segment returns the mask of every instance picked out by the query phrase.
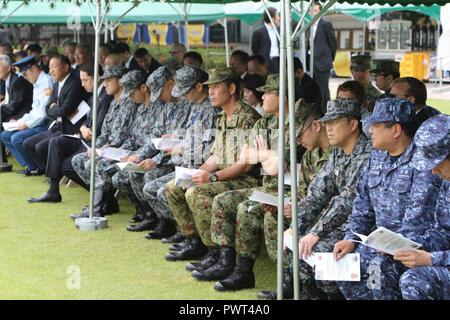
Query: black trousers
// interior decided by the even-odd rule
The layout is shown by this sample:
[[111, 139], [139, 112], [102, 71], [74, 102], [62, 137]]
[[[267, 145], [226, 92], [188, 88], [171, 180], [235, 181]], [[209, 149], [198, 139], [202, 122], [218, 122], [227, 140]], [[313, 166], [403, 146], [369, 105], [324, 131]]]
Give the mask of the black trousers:
[[48, 153], [46, 169], [46, 176], [55, 179], [61, 179], [64, 175], [78, 184], [88, 191], [88, 187], [78, 175], [74, 169], [71, 162], [72, 158], [77, 154], [86, 151], [80, 140], [63, 136], [58, 136], [50, 139], [48, 149]]
[[324, 113], [326, 113], [327, 102], [330, 100], [329, 80], [330, 76], [330, 71], [326, 72], [320, 71], [316, 68], [314, 67], [313, 77], [316, 81], [318, 84], [321, 90], [321, 94], [322, 98], [321, 108]]
[[23, 145], [26, 151], [32, 158], [40, 170], [43, 171], [46, 169], [46, 166], [48, 154], [48, 148], [50, 140], [55, 137], [59, 136], [63, 133], [60, 131], [52, 132], [48, 130], [32, 136], [26, 139], [23, 143]]
[[268, 68], [268, 72], [271, 73], [279, 73], [279, 67], [280, 61], [279, 57], [274, 57], [276, 58], [271, 58], [269, 62]]

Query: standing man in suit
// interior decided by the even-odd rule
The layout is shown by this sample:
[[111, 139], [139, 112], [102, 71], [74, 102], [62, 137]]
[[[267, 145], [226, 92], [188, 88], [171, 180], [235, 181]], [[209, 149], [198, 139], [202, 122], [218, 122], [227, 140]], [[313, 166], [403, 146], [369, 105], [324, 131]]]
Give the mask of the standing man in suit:
[[[320, 17], [311, 27], [309, 31], [309, 39], [308, 56], [310, 60], [311, 48], [312, 47], [313, 54], [313, 77], [320, 86], [322, 97], [321, 106], [324, 113], [326, 112], [326, 107], [327, 103], [330, 99], [329, 83], [330, 71], [333, 67], [333, 62], [335, 58], [337, 47], [337, 42], [332, 24]], [[322, 8], [321, 3], [316, 3], [312, 6], [311, 15], [313, 17], [319, 13]]]
[[[19, 119], [31, 109], [33, 89], [32, 85], [22, 77], [20, 77], [14, 73], [11, 57], [4, 55], [0, 55], [0, 79], [4, 81], [5, 91], [4, 99], [0, 103], [0, 110], [1, 114], [0, 121], [0, 131], [3, 131], [1, 122], [8, 122], [11, 120], [15, 120]], [[0, 162], [6, 163], [6, 153], [4, 145], [0, 143], [1, 153], [1, 157]], [[10, 169], [5, 169], [6, 171], [10, 171]]]
[[[254, 31], [252, 36], [251, 43], [251, 48], [254, 55], [262, 55], [268, 68], [268, 73], [279, 73], [279, 67], [280, 45], [279, 40], [277, 36], [277, 32], [280, 22], [280, 17], [276, 9], [270, 6], [267, 11], [263, 14], [263, 25]], [[275, 27], [272, 23], [270, 18], [271, 17], [275, 25]], [[270, 16], [267, 13], [268, 10]]]
[[23, 145], [27, 153], [33, 158], [39, 169], [40, 173], [44, 172], [46, 166], [49, 142], [51, 138], [64, 134], [74, 134], [79, 133], [80, 126], [82, 121], [81, 120], [74, 124], [70, 120], [76, 112], [78, 107], [82, 100], [83, 96], [83, 92], [80, 81], [71, 72], [70, 61], [66, 56], [56, 55], [50, 61], [50, 74], [56, 83], [54, 84], [49, 102], [46, 108], [46, 113], [51, 122], [49, 129], [33, 136], [25, 140]]
[[127, 69], [128, 71], [137, 70], [143, 71], [139, 63], [138, 62], [131, 53], [129, 46], [125, 43], [121, 42], [114, 47], [113, 52], [117, 54], [121, 57], [122, 63]]

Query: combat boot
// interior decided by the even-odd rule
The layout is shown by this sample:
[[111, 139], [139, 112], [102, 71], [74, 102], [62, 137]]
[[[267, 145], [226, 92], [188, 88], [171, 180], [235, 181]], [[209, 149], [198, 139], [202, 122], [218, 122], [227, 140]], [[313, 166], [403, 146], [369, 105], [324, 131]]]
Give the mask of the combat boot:
[[[292, 299], [294, 295], [293, 292], [293, 278], [291, 273], [289, 269], [284, 269], [283, 276], [283, 286], [282, 284], [283, 292], [283, 299]], [[277, 300], [277, 292], [278, 291], [275, 290], [271, 291], [261, 291], [257, 293], [257, 297], [260, 299], [271, 300]]]
[[226, 278], [233, 270], [236, 263], [236, 253], [234, 247], [224, 246], [220, 247], [219, 257], [217, 263], [206, 269], [202, 270], [194, 270], [191, 275], [198, 280], [204, 281], [208, 281], [221, 280]]
[[198, 237], [187, 237], [188, 244], [178, 251], [172, 252], [167, 253], [165, 258], [168, 261], [195, 260], [203, 257], [207, 253], [207, 249]]
[[255, 261], [254, 259], [247, 258], [239, 256], [235, 267], [232, 273], [225, 279], [216, 283], [214, 287], [217, 291], [234, 291], [252, 288], [256, 287], [255, 286], [255, 276], [253, 272], [253, 268]]
[[213, 246], [215, 247], [209, 247], [208, 249], [208, 253], [198, 262], [192, 262], [187, 264], [186, 266], [186, 270], [191, 272], [195, 270], [204, 270], [210, 267], [216, 263], [218, 259], [219, 255], [219, 247]]

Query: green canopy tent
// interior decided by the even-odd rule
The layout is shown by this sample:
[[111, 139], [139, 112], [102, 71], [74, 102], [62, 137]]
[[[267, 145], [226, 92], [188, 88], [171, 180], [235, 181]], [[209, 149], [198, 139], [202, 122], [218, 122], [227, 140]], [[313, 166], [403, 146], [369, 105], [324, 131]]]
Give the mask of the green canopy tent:
[[[321, 11], [309, 21], [305, 20], [307, 12], [312, 2], [300, 1], [300, 8], [301, 16], [296, 28], [292, 30], [292, 0], [282, 0], [280, 8], [281, 23], [279, 36], [280, 40], [280, 105], [279, 128], [280, 132], [285, 132], [285, 116], [283, 108], [287, 92], [289, 110], [288, 114], [289, 122], [290, 158], [291, 177], [292, 181], [297, 181], [296, 161], [295, 113], [293, 53], [293, 41], [297, 35], [302, 36], [308, 28], [337, 3], [337, 0], [329, 0], [325, 2]], [[96, 34], [95, 41], [95, 66], [93, 98], [93, 128], [92, 145], [95, 146], [96, 136], [95, 132], [97, 101], [98, 69], [100, 38], [101, 29], [106, 12], [119, 1], [109, 2], [102, 0], [85, 0], [95, 7], [93, 22]], [[277, 277], [277, 287], [278, 299], [282, 299], [283, 242], [284, 222], [283, 208], [284, 204], [284, 162], [280, 160], [278, 174], [278, 246]], [[293, 235], [293, 258], [294, 264], [293, 268], [294, 280], [294, 298], [299, 299], [298, 249], [297, 210], [297, 184], [292, 182], [291, 189], [292, 219]], [[427, 0], [423, 1], [409, 0], [365, 0], [359, 1], [346, 1], [351, 4], [356, 3], [400, 5], [443, 5], [448, 1], [438, 0]], [[93, 213], [94, 182], [95, 176], [95, 151], [91, 161], [90, 206], [89, 210], [91, 220]], [[242, 2], [238, 0], [192, 0], [188, 1], [174, 0], [170, 3], [184, 3], [185, 9], [188, 3], [225, 3]], [[280, 159], [284, 159], [285, 147], [285, 136], [281, 134], [278, 141]], [[57, 6], [61, 2], [52, 2]]]

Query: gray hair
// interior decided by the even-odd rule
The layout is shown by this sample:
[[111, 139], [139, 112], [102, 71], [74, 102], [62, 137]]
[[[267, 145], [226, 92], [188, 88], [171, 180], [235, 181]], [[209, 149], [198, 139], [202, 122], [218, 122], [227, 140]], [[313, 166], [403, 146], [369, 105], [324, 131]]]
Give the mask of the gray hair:
[[7, 55], [0, 55], [0, 62], [4, 67], [8, 67], [12, 65], [13, 63], [12, 59]]

